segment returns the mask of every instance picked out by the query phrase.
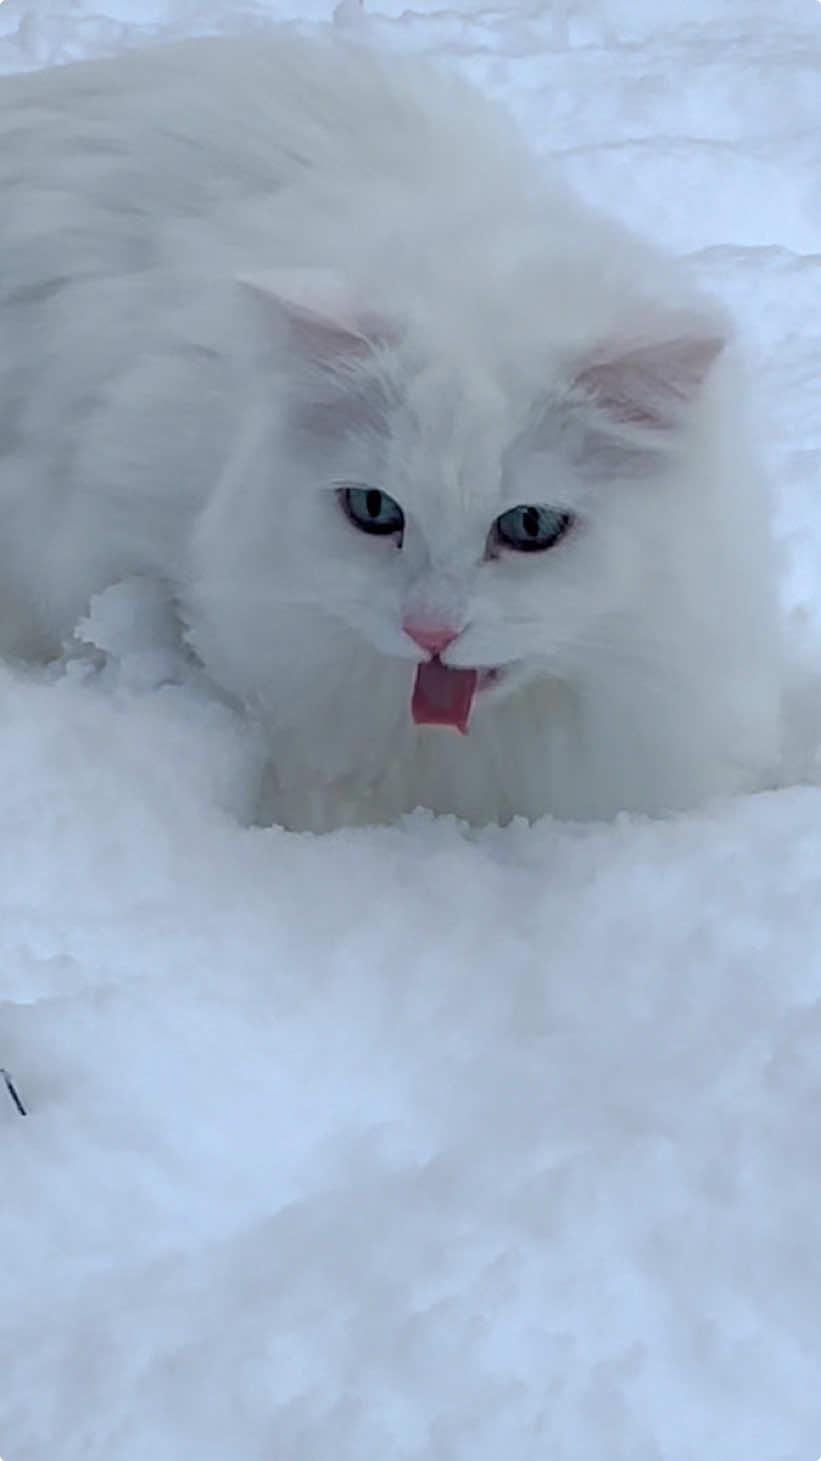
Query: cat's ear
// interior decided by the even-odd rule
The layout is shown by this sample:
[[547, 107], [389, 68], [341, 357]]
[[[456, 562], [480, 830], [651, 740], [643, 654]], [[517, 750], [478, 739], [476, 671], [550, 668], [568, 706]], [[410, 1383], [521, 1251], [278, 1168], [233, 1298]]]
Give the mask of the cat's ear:
[[237, 282], [275, 315], [280, 328], [285, 322], [293, 345], [297, 346], [306, 358], [318, 364], [332, 365], [337, 360], [368, 355], [388, 334], [387, 326], [358, 302], [352, 291], [340, 277], [326, 270], [294, 267], [238, 276]]
[[728, 342], [727, 333], [720, 328], [697, 328], [641, 341], [623, 339], [603, 348], [575, 373], [574, 385], [584, 391], [605, 414], [620, 424], [663, 431], [675, 427], [681, 419], [683, 410], [697, 395], [711, 367]]

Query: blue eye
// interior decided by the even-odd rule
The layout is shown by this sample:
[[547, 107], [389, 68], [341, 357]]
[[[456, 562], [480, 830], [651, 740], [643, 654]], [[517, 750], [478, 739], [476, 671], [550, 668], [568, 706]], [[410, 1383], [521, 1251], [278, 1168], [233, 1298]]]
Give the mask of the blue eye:
[[521, 552], [535, 552], [544, 551], [555, 545], [565, 534], [573, 522], [573, 515], [547, 506], [519, 505], [502, 514], [494, 523], [494, 535], [497, 543]]
[[388, 536], [401, 533], [404, 527], [404, 514], [398, 503], [387, 494], [375, 488], [361, 487], [345, 487], [339, 490], [339, 500], [348, 519], [361, 531], [374, 535]]

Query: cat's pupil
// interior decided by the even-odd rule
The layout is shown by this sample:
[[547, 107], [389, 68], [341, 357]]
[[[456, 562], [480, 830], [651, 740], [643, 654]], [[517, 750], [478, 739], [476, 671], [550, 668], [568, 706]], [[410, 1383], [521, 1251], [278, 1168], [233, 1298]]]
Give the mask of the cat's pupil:
[[370, 517], [375, 519], [380, 516], [382, 509], [382, 494], [379, 490], [371, 489], [367, 491], [366, 500], [366, 508]]
[[539, 511], [534, 507], [530, 506], [525, 511], [523, 521], [524, 528], [528, 535], [532, 537], [538, 536], [540, 524]]

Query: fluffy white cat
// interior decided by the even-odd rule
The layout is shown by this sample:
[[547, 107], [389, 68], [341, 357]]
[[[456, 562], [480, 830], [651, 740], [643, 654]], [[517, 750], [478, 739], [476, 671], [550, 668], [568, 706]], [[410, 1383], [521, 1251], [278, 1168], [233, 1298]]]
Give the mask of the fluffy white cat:
[[57, 654], [96, 592], [134, 573], [168, 584], [190, 643], [212, 680], [262, 720], [270, 740], [269, 815], [289, 826], [319, 829], [388, 818], [419, 805], [480, 822], [517, 816], [609, 817], [622, 809], [662, 812], [759, 783], [775, 753], [779, 717], [778, 650], [766, 495], [750, 452], [727, 321], [676, 263], [593, 212], [536, 166], [507, 120], [483, 98], [420, 62], [276, 33], [240, 40], [201, 40], [0, 82], [0, 505], [0, 643], [8, 654]]

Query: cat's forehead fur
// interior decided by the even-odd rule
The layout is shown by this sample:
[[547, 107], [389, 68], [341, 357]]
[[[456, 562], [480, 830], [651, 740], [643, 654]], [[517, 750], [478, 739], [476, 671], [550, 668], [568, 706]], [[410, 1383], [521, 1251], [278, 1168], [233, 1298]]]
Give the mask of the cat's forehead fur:
[[510, 302], [506, 317], [501, 299], [488, 307], [474, 295], [445, 301], [426, 299], [424, 306], [395, 312], [373, 352], [342, 372], [338, 387], [371, 399], [376, 408], [369, 422], [369, 436], [378, 439], [392, 488], [403, 493], [403, 507], [436, 510], [441, 528], [450, 514], [462, 523], [474, 511], [483, 516], [504, 498], [504, 464], [512, 449], [526, 442], [529, 428], [546, 401], [560, 395], [567, 382], [567, 357], [572, 348], [559, 328], [554, 339], [517, 334], [519, 310]]
[[501, 469], [505, 451], [522, 428], [525, 412], [509, 386], [479, 361], [472, 362], [445, 357], [422, 366], [405, 380], [404, 389], [396, 393], [392, 417], [388, 462], [395, 480], [406, 490], [408, 505], [423, 508], [431, 502], [442, 513], [448, 503], [454, 515], [461, 517], [484, 502], [491, 505], [499, 498]]

